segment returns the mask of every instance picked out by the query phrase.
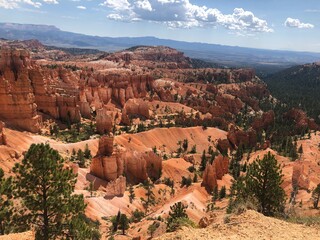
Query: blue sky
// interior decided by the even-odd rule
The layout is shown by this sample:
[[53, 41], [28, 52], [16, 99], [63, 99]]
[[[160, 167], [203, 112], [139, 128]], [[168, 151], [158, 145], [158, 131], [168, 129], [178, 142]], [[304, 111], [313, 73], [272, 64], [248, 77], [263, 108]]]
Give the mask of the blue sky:
[[190, 41], [213, 43], [236, 46], [252, 47], [257, 48], [320, 52], [320, 0], [201, 0], [197, 1], [191, 0], [0, 0], [0, 22], [6, 22], [54, 25], [63, 30], [93, 35], [118, 37], [119, 36], [154, 36], [162, 38]]

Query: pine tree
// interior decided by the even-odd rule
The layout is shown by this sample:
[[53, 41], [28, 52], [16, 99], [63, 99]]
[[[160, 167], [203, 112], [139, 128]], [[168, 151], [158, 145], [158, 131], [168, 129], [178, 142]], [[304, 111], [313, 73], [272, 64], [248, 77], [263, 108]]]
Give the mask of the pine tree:
[[150, 205], [154, 205], [155, 203], [155, 196], [152, 190], [153, 190], [154, 186], [152, 182], [150, 180], [146, 180], [143, 186], [146, 191], [146, 195], [147, 199], [145, 199], [141, 198], [141, 202], [142, 201], [146, 211], [146, 213], [148, 212], [149, 208]]
[[90, 182], [89, 185], [90, 198], [91, 197], [93, 197], [93, 193], [95, 189], [94, 188], [94, 182]]
[[219, 197], [218, 189], [218, 186], [215, 186], [213, 192], [212, 196], [213, 194], [212, 198], [215, 203], [216, 199], [217, 201]]
[[150, 233], [151, 238], [153, 238], [153, 235], [155, 231], [159, 228], [160, 224], [159, 222], [154, 221], [153, 223], [149, 225], [148, 230], [149, 235]]
[[171, 206], [170, 205], [170, 210], [168, 219], [167, 220], [167, 230], [170, 231], [174, 231], [180, 226], [179, 221], [181, 219], [188, 219], [188, 216], [186, 212], [187, 206], [183, 205], [182, 202], [178, 202]]
[[184, 139], [182, 146], [184, 150], [184, 152], [186, 152], [188, 148], [188, 139]]
[[125, 214], [121, 214], [119, 223], [119, 227], [122, 231], [122, 234], [125, 235], [125, 231], [129, 228], [129, 220]]
[[132, 185], [130, 185], [129, 190], [129, 200], [131, 204], [135, 198], [135, 193]]
[[219, 199], [222, 199], [226, 197], [226, 187], [224, 186], [222, 186], [219, 193]]
[[21, 164], [16, 164], [12, 171], [16, 174], [14, 181], [16, 188], [16, 193], [26, 211], [24, 216], [28, 224], [35, 228], [36, 232], [36, 238], [46, 240], [60, 238], [64, 236], [73, 239], [76, 237], [72, 235], [77, 227], [82, 226], [80, 229], [76, 229], [77, 235], [82, 235], [83, 231], [87, 230], [93, 234], [92, 228], [82, 228], [86, 224], [83, 220], [84, 212], [86, 206], [82, 195], [73, 194], [75, 188], [76, 178], [71, 169], [64, 168], [64, 161], [57, 151], [53, 149], [47, 144], [32, 144], [25, 156]]
[[198, 181], [198, 177], [197, 173], [195, 173], [193, 179], [193, 183], [199, 182]]
[[3, 235], [8, 233], [10, 225], [12, 224], [11, 221], [13, 211], [12, 204], [13, 206], [12, 197], [12, 179], [10, 178], [6, 178], [5, 179], [3, 170], [0, 167], [0, 235]]
[[77, 153], [77, 159], [79, 166], [79, 167], [84, 168], [85, 166], [85, 158], [84, 153], [80, 148]]
[[84, 154], [84, 158], [89, 159], [93, 158], [92, 157], [91, 152], [88, 146], [88, 144], [86, 144], [85, 147]]
[[265, 155], [261, 161], [258, 157], [253, 163], [249, 165], [247, 169], [247, 173], [245, 177], [239, 177], [238, 180], [233, 183], [231, 189], [231, 195], [235, 196], [235, 199], [231, 198], [232, 205], [238, 202], [244, 202], [251, 198], [255, 199], [258, 203], [258, 210], [264, 214], [269, 216], [284, 210], [285, 198], [285, 192], [281, 187], [283, 174], [280, 167], [277, 163], [276, 157], [269, 152]]
[[314, 189], [312, 193], [313, 203], [314, 208], [318, 208], [318, 204], [320, 199], [320, 185], [319, 183], [315, 189]]
[[199, 170], [202, 171], [204, 171], [206, 167], [207, 163], [206, 153], [204, 149], [201, 157], [201, 161]]

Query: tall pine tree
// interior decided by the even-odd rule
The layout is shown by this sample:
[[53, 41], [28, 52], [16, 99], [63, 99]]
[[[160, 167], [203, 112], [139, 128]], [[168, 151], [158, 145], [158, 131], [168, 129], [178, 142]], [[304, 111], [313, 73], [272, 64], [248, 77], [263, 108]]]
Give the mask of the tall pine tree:
[[258, 204], [258, 210], [265, 215], [271, 216], [279, 212], [283, 212], [284, 208], [285, 200], [285, 193], [281, 186], [282, 182], [283, 182], [282, 177], [283, 177], [281, 169], [277, 162], [274, 155], [269, 152], [265, 155], [261, 161], [258, 157], [253, 163], [248, 166], [247, 173], [245, 177], [241, 177], [236, 181], [233, 184], [231, 188], [231, 194], [235, 197], [230, 199], [231, 205], [235, 205], [235, 203], [245, 202], [251, 199], [255, 199]]
[[3, 235], [8, 233], [10, 225], [11, 225], [11, 219], [13, 211], [12, 204], [13, 206], [12, 197], [12, 179], [10, 178], [6, 178], [5, 179], [3, 170], [0, 167], [0, 235]]
[[64, 165], [64, 160], [57, 151], [53, 149], [47, 144], [32, 144], [21, 163], [16, 165], [13, 170], [16, 175], [15, 182], [17, 195], [21, 200], [21, 202], [26, 211], [24, 216], [27, 220], [26, 224], [30, 225], [36, 229], [36, 238], [45, 240], [66, 237], [70, 239], [82, 239], [83, 235], [87, 236], [93, 233], [93, 229], [87, 227], [84, 216], [84, 211], [86, 206], [82, 195], [73, 194], [76, 181], [76, 176], [71, 169], [67, 169]]

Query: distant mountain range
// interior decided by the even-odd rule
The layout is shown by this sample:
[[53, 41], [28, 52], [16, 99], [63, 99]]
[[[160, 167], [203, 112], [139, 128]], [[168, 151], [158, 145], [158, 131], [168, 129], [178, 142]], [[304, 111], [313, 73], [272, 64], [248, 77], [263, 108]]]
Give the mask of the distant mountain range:
[[37, 39], [44, 44], [53, 46], [62, 47], [91, 48], [106, 51], [116, 51], [139, 45], [153, 46], [160, 45], [172, 47], [182, 51], [190, 57], [204, 60], [216, 63], [230, 67], [253, 67], [264, 73], [273, 72], [295, 65], [320, 61], [320, 53], [269, 50], [249, 48], [202, 43], [178, 41], [165, 39], [161, 39], [153, 37], [117, 37], [119, 38], [93, 36], [63, 31], [54, 26], [26, 24], [4, 23], [0, 23], [0, 37], [12, 40], [20, 40]]

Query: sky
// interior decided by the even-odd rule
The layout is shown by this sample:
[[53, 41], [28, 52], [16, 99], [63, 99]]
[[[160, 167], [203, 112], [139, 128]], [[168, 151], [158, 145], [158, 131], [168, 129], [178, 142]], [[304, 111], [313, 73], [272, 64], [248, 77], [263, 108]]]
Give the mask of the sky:
[[303, 51], [320, 52], [320, 0], [314, 0], [181, 0], [0, 0], [0, 22], [6, 22], [32, 24], [42, 24], [53, 25], [63, 30], [91, 35], [115, 37], [127, 37], [148, 36], [192, 42], [201, 42], [246, 47], [269, 49]]

